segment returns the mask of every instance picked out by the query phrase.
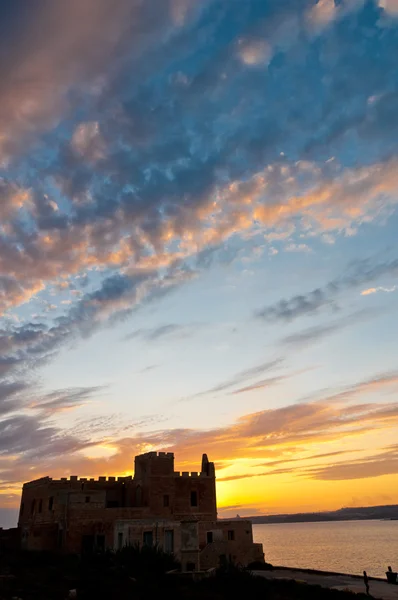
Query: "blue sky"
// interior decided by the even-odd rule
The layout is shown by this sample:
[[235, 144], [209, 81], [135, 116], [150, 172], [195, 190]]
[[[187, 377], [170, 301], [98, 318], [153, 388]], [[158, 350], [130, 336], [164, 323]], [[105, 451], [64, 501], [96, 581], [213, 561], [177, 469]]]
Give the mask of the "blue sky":
[[0, 525], [14, 522], [21, 483], [42, 475], [130, 473], [134, 454], [150, 449], [174, 450], [179, 467], [196, 469], [203, 451], [217, 462], [220, 513], [290, 512], [353, 505], [398, 502], [398, 432], [396, 319], [398, 290], [397, 212], [398, 188], [398, 68], [398, 0], [113, 0], [72, 0], [66, 5], [45, 0], [1, 0], [0, 5], [0, 177]]

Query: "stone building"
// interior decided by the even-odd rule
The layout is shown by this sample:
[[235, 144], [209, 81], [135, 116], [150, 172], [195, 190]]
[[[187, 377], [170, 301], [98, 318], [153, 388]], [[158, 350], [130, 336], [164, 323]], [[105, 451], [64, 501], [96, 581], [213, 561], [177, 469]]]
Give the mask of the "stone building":
[[238, 563], [247, 564], [256, 560], [263, 560], [262, 545], [253, 543], [251, 522], [244, 520], [233, 521], [217, 520], [215, 465], [203, 454], [201, 472], [174, 472], [174, 454], [161, 452], [151, 452], [135, 457], [135, 477], [100, 477], [96, 479], [79, 478], [74, 476], [57, 480], [47, 477], [23, 484], [19, 521], [22, 547], [29, 550], [45, 550], [82, 554], [120, 548], [128, 544], [150, 545], [157, 544], [166, 551], [173, 552], [181, 562], [183, 570], [199, 570], [217, 566], [222, 559], [231, 559]]

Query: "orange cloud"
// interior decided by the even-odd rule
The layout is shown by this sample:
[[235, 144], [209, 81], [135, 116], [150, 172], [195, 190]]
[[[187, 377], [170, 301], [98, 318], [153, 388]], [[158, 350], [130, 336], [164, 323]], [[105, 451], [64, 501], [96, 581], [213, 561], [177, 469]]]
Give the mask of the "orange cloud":
[[393, 16], [397, 16], [398, 14], [398, 0], [379, 0], [379, 4], [381, 8], [382, 8], [389, 14]]
[[[301, 460], [327, 458], [336, 456], [336, 449], [332, 449], [332, 454], [311, 455], [311, 449], [336, 444], [340, 445], [350, 440], [364, 439], [378, 431], [396, 431], [398, 416], [398, 405], [394, 403], [360, 403], [347, 405], [342, 396], [331, 394], [328, 398], [309, 403], [300, 403], [277, 409], [271, 409], [243, 416], [229, 426], [205, 431], [185, 429], [149, 431], [128, 436], [128, 426], [120, 424], [117, 430], [111, 416], [97, 422], [91, 420], [74, 427], [73, 433], [82, 448], [91, 448], [95, 446], [112, 447], [114, 454], [109, 457], [86, 458], [86, 450], [78, 450], [65, 456], [47, 456], [39, 466], [35, 465], [37, 473], [58, 476], [70, 472], [83, 476], [103, 474], [119, 474], [131, 470], [134, 455], [146, 450], [166, 449], [175, 452], [179, 463], [187, 470], [195, 467], [200, 453], [206, 451], [219, 464], [238, 464], [242, 462], [263, 467], [256, 475], [264, 475], [264, 460], [271, 458], [269, 475], [279, 474], [274, 468], [278, 462], [285, 463], [294, 458]], [[4, 469], [18, 476], [31, 478], [29, 462], [26, 456], [14, 459], [11, 471], [8, 463], [0, 466], [0, 474]], [[61, 394], [43, 403], [43, 408], [57, 409], [70, 406], [70, 398]], [[388, 387], [396, 384], [397, 378], [375, 379], [375, 385]], [[356, 385], [356, 393], [361, 394], [372, 385], [370, 381]], [[78, 390], [78, 397], [75, 404], [79, 406], [81, 394], [87, 392]], [[248, 474], [240, 470], [225, 476]], [[113, 431], [112, 435], [103, 433]]]
[[[275, 228], [279, 239], [283, 239], [285, 230], [288, 238], [294, 219], [297, 227], [305, 225], [306, 234], [318, 235], [335, 230], [354, 231], [355, 224], [377, 218], [381, 210], [396, 203], [398, 184], [398, 164], [396, 160], [356, 169], [347, 169], [325, 178], [319, 166], [300, 161], [293, 165], [272, 165], [245, 181], [236, 181], [214, 190], [213, 195], [195, 207], [183, 208], [174, 216], [165, 216], [151, 232], [142, 227], [146, 217], [134, 219], [134, 225], [121, 208], [111, 219], [92, 224], [75, 224], [66, 229], [59, 229], [39, 235], [35, 243], [35, 251], [40, 253], [41, 261], [33, 261], [26, 252], [16, 254], [11, 261], [9, 256], [0, 256], [0, 267], [5, 274], [12, 269], [13, 277], [26, 287], [24, 293], [7, 294], [7, 306], [25, 301], [33, 294], [25, 284], [27, 272], [45, 285], [61, 276], [67, 277], [94, 267], [117, 266], [125, 272], [153, 271], [167, 267], [196, 255], [208, 247], [216, 246], [236, 234], [244, 236], [251, 231], [261, 231], [272, 236]], [[56, 212], [51, 200], [47, 198], [48, 210]], [[305, 250], [306, 246], [295, 247], [288, 244], [287, 248]], [[303, 178], [306, 182], [305, 189], [301, 189]]]
[[365, 296], [373, 294], [380, 292], [384, 292], [389, 293], [393, 292], [397, 290], [397, 286], [393, 286], [389, 288], [388, 288], [380, 286], [378, 287], [374, 287], [363, 290], [361, 293], [362, 296]]

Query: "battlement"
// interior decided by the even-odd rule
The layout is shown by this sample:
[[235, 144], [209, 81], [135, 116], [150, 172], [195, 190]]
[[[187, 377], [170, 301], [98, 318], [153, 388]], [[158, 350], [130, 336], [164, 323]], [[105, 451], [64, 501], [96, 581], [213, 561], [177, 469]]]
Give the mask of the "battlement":
[[60, 484], [81, 483], [79, 484], [88, 483], [98, 483], [105, 484], [124, 483], [131, 482], [133, 478], [132, 476], [121, 476], [117, 477], [113, 476], [100, 476], [97, 478], [91, 478], [81, 477], [74, 475], [69, 476], [71, 477], [62, 477], [59, 479], [54, 479], [48, 476], [44, 477], [23, 484], [23, 488], [28, 488], [37, 487], [49, 484], [54, 484], [58, 485]]
[[210, 477], [212, 476], [205, 472], [190, 472], [182, 471], [184, 472], [175, 471], [173, 474], [174, 477], [185, 478], [197, 478], [201, 477], [202, 478], [206, 477]]
[[72, 475], [58, 479], [54, 479], [48, 476], [42, 477], [24, 484], [23, 487], [25, 489], [48, 485], [53, 486], [60, 486], [64, 485], [73, 487], [78, 484], [101, 484], [99, 487], [117, 484], [131, 483], [134, 479], [140, 481], [145, 480], [149, 477], [165, 476], [177, 478], [211, 478], [215, 477], [214, 462], [209, 462], [206, 453], [202, 457], [202, 464], [200, 472], [174, 471], [174, 453], [159, 451], [161, 452], [152, 451], [135, 456], [135, 471], [134, 476], [99, 476], [95, 478], [80, 477], [76, 475]]
[[135, 458], [138, 459], [147, 458], [151, 459], [156, 458], [165, 458], [174, 459], [174, 453], [170, 452], [160, 452], [152, 451], [150, 452], [141, 454], [136, 456]]

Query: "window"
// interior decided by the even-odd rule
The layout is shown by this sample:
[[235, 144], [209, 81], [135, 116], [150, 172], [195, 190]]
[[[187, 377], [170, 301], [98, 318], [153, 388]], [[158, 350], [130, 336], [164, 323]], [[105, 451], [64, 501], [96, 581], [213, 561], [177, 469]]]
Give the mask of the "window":
[[235, 531], [233, 530], [228, 530], [228, 541], [234, 541], [235, 539]]
[[189, 572], [195, 571], [196, 570], [196, 566], [194, 562], [187, 562], [186, 566], [186, 570]]
[[165, 552], [172, 553], [174, 550], [174, 531], [172, 530], [165, 530], [164, 535], [164, 548]]
[[31, 515], [33, 515], [35, 511], [35, 508], [36, 502], [34, 499], [31, 503]]
[[146, 546], [153, 546], [153, 532], [151, 531], [147, 531], [143, 533], [143, 544]]
[[53, 510], [54, 501], [54, 497], [49, 497], [48, 508], [50, 511]]
[[96, 540], [95, 545], [97, 552], [104, 552], [105, 550], [105, 535], [99, 534], [96, 535]]
[[164, 495], [163, 498], [163, 506], [165, 507], [169, 507], [169, 495]]
[[22, 516], [24, 512], [24, 503], [21, 504], [20, 515]]
[[206, 535], [207, 543], [208, 544], [212, 543], [213, 541], [213, 533], [212, 531], [208, 531]]
[[114, 500], [108, 500], [107, 503], [107, 508], [115, 508], [119, 506], [119, 505], [118, 501]]
[[94, 549], [94, 535], [83, 535], [82, 538], [82, 555], [86, 556], [92, 554]]
[[39, 501], [38, 510], [38, 512], [41, 513], [42, 511], [43, 502], [41, 498]]
[[90, 503], [90, 496], [86, 496], [85, 499], [85, 503]]
[[123, 547], [123, 532], [119, 532], [118, 535], [118, 540], [117, 545], [118, 543], [118, 548], [120, 551]]
[[198, 502], [197, 493], [196, 491], [191, 491], [191, 507], [196, 507], [198, 506]]
[[58, 548], [62, 548], [63, 546], [63, 533], [64, 533], [62, 529], [59, 529], [58, 531], [57, 544]]
[[137, 507], [141, 507], [142, 505], [142, 490], [141, 486], [137, 486], [136, 490], [135, 491], [135, 506]]

